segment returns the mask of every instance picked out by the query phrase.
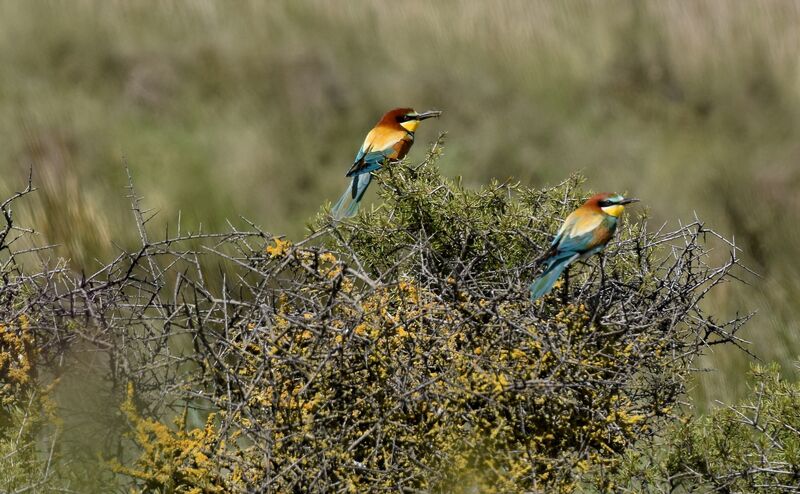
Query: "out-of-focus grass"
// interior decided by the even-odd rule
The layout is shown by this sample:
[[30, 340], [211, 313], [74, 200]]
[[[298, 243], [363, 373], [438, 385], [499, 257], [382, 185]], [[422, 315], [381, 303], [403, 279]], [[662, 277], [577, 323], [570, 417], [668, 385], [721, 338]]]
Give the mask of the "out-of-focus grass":
[[[179, 1], [149, 2], [85, 0], [73, 2], [5, 2], [0, 5], [0, 168], [4, 193], [20, 187], [31, 165], [40, 191], [25, 213], [46, 240], [63, 244], [62, 253], [89, 271], [94, 257], [111, 255], [114, 242], [129, 244], [135, 240], [124, 185], [123, 159], [128, 162], [147, 204], [162, 211], [156, 221], [173, 223], [180, 209], [184, 228], [214, 229], [239, 213], [272, 231], [299, 237], [307, 220], [324, 202], [337, 198], [347, 183], [343, 176], [363, 136], [384, 110], [398, 105], [444, 109], [443, 119], [424, 122], [417, 135], [422, 144], [444, 129], [450, 133], [442, 170], [473, 184], [512, 177], [533, 184], [554, 183], [578, 168], [589, 177], [592, 189], [629, 192], [643, 198], [656, 222], [700, 215], [716, 228], [736, 238], [749, 262], [764, 277], [710, 302], [722, 309], [760, 310], [748, 333], [757, 355], [786, 364], [800, 354], [799, 310], [800, 200], [800, 10], [792, 1], [509, 1], [500, 3], [406, 0], [400, 3], [301, 1], [215, 3]], [[719, 369], [698, 379], [699, 404], [714, 398], [735, 399], [744, 386], [746, 357], [726, 350], [708, 355], [705, 365]]]

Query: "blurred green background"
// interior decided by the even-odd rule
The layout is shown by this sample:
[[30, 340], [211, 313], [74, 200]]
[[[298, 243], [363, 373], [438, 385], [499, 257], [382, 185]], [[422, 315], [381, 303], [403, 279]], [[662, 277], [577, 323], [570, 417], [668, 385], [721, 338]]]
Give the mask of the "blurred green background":
[[[633, 193], [650, 209], [652, 228], [663, 221], [692, 221], [695, 212], [712, 227], [736, 240], [746, 261], [762, 278], [747, 277], [752, 284], [726, 287], [712, 303], [721, 315], [758, 310], [745, 336], [761, 359], [780, 361], [786, 370], [799, 355], [800, 232], [800, 7], [793, 1], [676, 0], [534, 1], [473, 2], [406, 0], [401, 2], [304, 0], [215, 2], [75, 0], [0, 3], [0, 165], [3, 195], [23, 187], [29, 166], [39, 190], [21, 212], [46, 241], [61, 244], [60, 253], [85, 270], [135, 241], [123, 164], [127, 161], [147, 205], [160, 211], [154, 226], [174, 225], [180, 210], [184, 228], [223, 229], [226, 219], [243, 215], [270, 231], [300, 238], [306, 222], [325, 202], [335, 200], [348, 184], [343, 176], [365, 134], [385, 110], [398, 106], [444, 110], [443, 118], [422, 124], [410, 159], [419, 159], [439, 131], [449, 132], [441, 171], [472, 186], [512, 177], [534, 186], [552, 184], [579, 170], [589, 177], [588, 188]], [[739, 351], [710, 351], [701, 365], [718, 370], [700, 375], [694, 394], [701, 408], [715, 398], [734, 400], [744, 391], [748, 358]]]

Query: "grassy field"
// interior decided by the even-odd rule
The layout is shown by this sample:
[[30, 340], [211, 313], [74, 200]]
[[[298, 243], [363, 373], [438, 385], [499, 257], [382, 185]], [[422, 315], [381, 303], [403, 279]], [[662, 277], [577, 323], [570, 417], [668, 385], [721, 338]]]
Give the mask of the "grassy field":
[[[129, 246], [135, 240], [125, 189], [127, 163], [147, 204], [159, 211], [156, 223], [174, 225], [180, 210], [183, 228], [213, 230], [242, 215], [274, 233], [302, 236], [306, 222], [325, 203], [336, 199], [348, 182], [343, 177], [363, 136], [384, 110], [397, 106], [444, 110], [443, 118], [422, 124], [410, 159], [419, 159], [425, 144], [442, 131], [449, 132], [441, 170], [471, 185], [510, 178], [532, 185], [554, 184], [578, 169], [588, 176], [590, 189], [627, 192], [643, 199], [652, 226], [700, 217], [720, 233], [735, 237], [745, 259], [761, 276], [708, 302], [721, 311], [759, 311], [746, 334], [759, 358], [780, 361], [788, 371], [800, 352], [799, 256], [800, 182], [800, 9], [791, 1], [510, 1], [494, 3], [408, 0], [399, 3], [300, 1], [272, 2], [137, 2], [85, 0], [73, 2], [2, 2], [0, 6], [0, 131], [4, 137], [0, 152], [3, 194], [23, 187], [30, 166], [39, 190], [24, 213], [46, 241], [57, 243], [76, 268], [91, 270], [95, 258], [108, 259], [117, 244]], [[748, 357], [728, 350], [709, 354], [703, 364], [718, 370], [702, 375], [695, 393], [701, 408], [715, 398], [737, 398], [744, 389]]]

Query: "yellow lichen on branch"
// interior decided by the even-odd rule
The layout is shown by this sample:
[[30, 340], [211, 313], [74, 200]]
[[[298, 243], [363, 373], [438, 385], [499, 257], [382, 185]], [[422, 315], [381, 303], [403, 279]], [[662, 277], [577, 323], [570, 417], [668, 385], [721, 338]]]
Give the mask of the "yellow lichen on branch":
[[215, 414], [208, 415], [205, 427], [187, 429], [186, 413], [175, 418], [173, 428], [155, 419], [142, 417], [136, 409], [134, 387], [129, 383], [126, 399], [120, 406], [132, 429], [128, 436], [141, 452], [132, 466], [124, 466], [115, 458], [108, 462], [115, 473], [135, 479], [135, 490], [142, 492], [164, 492], [194, 494], [208, 494], [228, 492], [231, 485], [236, 483], [234, 472], [228, 472], [227, 476], [222, 475], [227, 442], [235, 438], [223, 439], [215, 426]]
[[0, 324], [0, 404], [4, 407], [10, 406], [21, 397], [23, 390], [28, 387], [32, 378], [35, 349], [33, 337], [31, 333], [27, 316], [23, 315], [11, 324]]

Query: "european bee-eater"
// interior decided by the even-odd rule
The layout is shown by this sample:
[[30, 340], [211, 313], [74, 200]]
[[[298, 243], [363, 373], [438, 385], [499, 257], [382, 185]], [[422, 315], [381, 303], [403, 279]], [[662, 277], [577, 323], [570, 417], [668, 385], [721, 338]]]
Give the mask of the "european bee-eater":
[[386, 113], [372, 130], [368, 133], [364, 142], [359, 150], [351, 167], [346, 176], [352, 178], [352, 183], [347, 189], [331, 210], [335, 219], [354, 216], [372, 177], [371, 172], [379, 170], [387, 161], [399, 161], [405, 157], [414, 141], [414, 134], [420, 122], [425, 119], [439, 116], [442, 111], [427, 111], [419, 114], [410, 108], [397, 108]]
[[543, 272], [530, 286], [531, 300], [533, 301], [548, 293], [564, 270], [576, 260], [586, 258], [603, 250], [608, 242], [612, 239], [618, 223], [618, 218], [624, 210], [624, 205], [639, 201], [611, 193], [601, 193], [593, 196], [566, 218], [544, 256], [545, 268]]

